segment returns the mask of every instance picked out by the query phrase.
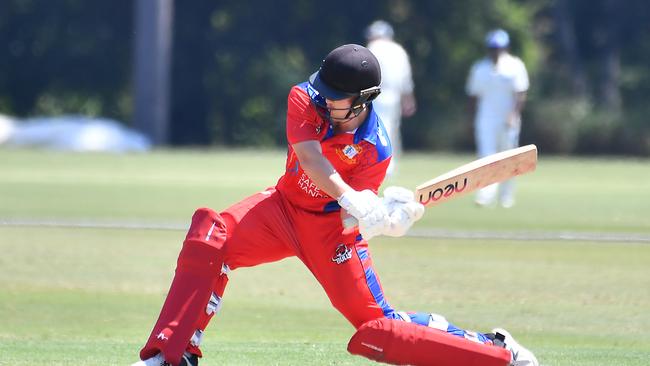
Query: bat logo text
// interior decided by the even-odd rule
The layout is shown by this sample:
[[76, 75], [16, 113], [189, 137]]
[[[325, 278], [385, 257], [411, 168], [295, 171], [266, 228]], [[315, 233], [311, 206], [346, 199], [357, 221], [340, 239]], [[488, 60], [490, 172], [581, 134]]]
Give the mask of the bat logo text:
[[443, 187], [439, 187], [434, 190], [430, 190], [428, 193], [428, 197], [425, 198], [426, 194], [420, 194], [419, 200], [421, 204], [426, 205], [431, 201], [435, 202], [439, 200], [443, 197], [448, 197], [455, 193], [459, 193], [463, 191], [467, 186], [467, 178], [464, 178], [463, 183], [461, 188], [459, 188], [459, 181], [453, 182], [455, 183], [450, 183]]

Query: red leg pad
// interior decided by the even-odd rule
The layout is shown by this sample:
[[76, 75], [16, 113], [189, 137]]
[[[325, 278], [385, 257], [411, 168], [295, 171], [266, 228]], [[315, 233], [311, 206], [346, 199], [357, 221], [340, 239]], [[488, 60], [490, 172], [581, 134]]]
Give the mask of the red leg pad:
[[353, 354], [363, 356], [375, 361], [396, 365], [433, 366], [507, 366], [511, 360], [511, 353], [503, 348], [495, 346], [482, 344], [461, 338], [433, 328], [399, 320], [384, 318], [380, 318], [366, 323], [360, 327], [351, 339], [348, 345], [348, 351]]
[[[160, 351], [164, 354], [166, 361], [174, 365], [178, 364], [190, 340], [196, 329], [197, 322], [206, 311], [207, 304], [213, 291], [217, 291], [217, 283], [222, 283], [224, 288], [227, 281], [221, 273], [223, 262], [223, 253], [222, 249], [226, 234], [225, 225], [222, 218], [214, 211], [207, 209], [199, 209], [193, 216], [191, 225], [178, 258], [176, 272], [166, 299], [158, 319], [146, 344], [140, 353], [141, 360], [152, 357]], [[218, 295], [222, 296], [222, 289]]]

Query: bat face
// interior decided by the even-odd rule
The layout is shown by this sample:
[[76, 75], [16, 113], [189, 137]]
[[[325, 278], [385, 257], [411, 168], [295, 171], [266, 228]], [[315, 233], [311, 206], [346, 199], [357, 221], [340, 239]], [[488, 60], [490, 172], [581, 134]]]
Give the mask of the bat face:
[[468, 179], [467, 177], [463, 177], [458, 180], [449, 183], [443, 186], [433, 186], [428, 189], [417, 190], [416, 193], [420, 203], [426, 206], [431, 205], [444, 198], [445, 199], [454, 195], [460, 195], [467, 187]]
[[472, 192], [492, 184], [501, 182], [506, 180], [532, 171], [536, 168], [537, 158], [537, 149], [535, 145], [528, 145], [488, 156], [471, 162], [424, 183], [417, 187], [415, 193], [417, 199], [425, 206], [429, 206], [441, 203], [467, 193]]

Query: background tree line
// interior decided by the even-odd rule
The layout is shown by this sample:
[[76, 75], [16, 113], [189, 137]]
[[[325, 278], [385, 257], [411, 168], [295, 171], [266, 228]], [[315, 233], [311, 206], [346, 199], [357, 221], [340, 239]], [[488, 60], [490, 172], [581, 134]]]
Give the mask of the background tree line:
[[[364, 43], [363, 30], [372, 21], [381, 17], [394, 25], [397, 39], [411, 55], [419, 111], [403, 123], [404, 144], [407, 149], [438, 150], [471, 150], [473, 142], [464, 89], [469, 65], [483, 55], [483, 37], [490, 28], [501, 27], [510, 32], [513, 53], [522, 57], [530, 73], [531, 83], [521, 142], [535, 142], [544, 152], [650, 155], [650, 103], [646, 102], [650, 92], [650, 5], [646, 0], [455, 0], [397, 0], [316, 2], [308, 0], [247, 1], [228, 0], [216, 1], [175, 1], [171, 103], [171, 142], [176, 145], [241, 145], [272, 146], [285, 144], [284, 123], [287, 93], [291, 85], [305, 80], [328, 51], [343, 43]], [[80, 0], [4, 0], [0, 2], [0, 44], [4, 48], [0, 60], [0, 113], [21, 116], [70, 113], [107, 116], [131, 124], [133, 112], [132, 73], [134, 29], [134, 1], [91, 2]]]

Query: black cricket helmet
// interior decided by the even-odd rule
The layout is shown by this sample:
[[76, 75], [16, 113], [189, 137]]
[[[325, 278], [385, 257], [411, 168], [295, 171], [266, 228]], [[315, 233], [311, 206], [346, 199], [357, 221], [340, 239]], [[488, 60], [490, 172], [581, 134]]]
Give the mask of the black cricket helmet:
[[368, 103], [377, 97], [380, 93], [381, 71], [379, 63], [377, 59], [370, 50], [363, 46], [355, 44], [346, 44], [331, 51], [324, 59], [318, 71], [312, 74], [309, 79], [310, 88], [317, 93], [310, 93], [311, 99], [320, 107], [326, 107], [325, 99], [338, 100], [355, 97], [346, 119], [359, 115]]

